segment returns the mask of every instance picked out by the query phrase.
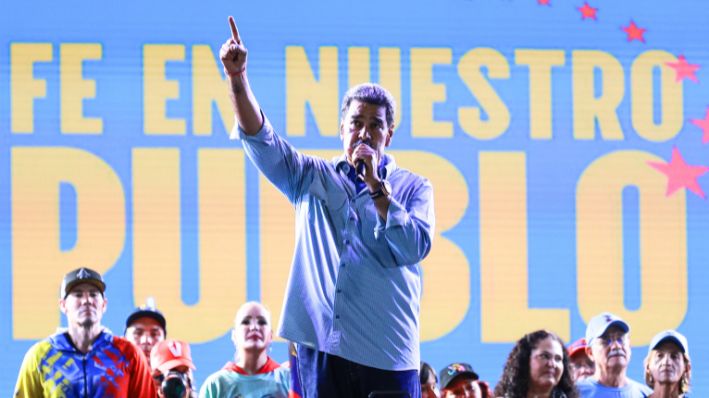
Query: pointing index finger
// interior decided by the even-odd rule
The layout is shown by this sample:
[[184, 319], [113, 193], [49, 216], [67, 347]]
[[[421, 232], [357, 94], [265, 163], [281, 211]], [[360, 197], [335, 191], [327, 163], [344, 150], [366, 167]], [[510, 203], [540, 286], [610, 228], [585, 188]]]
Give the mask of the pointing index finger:
[[229, 16], [229, 22], [232, 35], [232, 38], [237, 42], [235, 43], [240, 44], [241, 42], [238, 30], [236, 26], [234, 18], [231, 16]]

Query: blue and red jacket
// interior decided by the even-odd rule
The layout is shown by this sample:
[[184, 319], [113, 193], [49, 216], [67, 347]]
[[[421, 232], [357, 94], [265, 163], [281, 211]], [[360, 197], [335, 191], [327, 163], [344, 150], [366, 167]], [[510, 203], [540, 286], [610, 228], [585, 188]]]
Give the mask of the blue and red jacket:
[[55, 334], [33, 345], [25, 355], [19, 374], [15, 390], [15, 398], [42, 397], [63, 398], [153, 398], [157, 396], [146, 359], [131, 343], [104, 330], [99, 335], [93, 343], [88, 353], [84, 354], [77, 349], [66, 332]]

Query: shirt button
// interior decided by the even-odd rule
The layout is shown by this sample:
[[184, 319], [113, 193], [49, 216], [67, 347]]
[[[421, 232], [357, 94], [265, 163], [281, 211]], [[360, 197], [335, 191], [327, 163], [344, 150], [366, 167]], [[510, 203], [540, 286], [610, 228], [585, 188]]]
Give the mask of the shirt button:
[[336, 319], [340, 319], [340, 316], [338, 315], [335, 316]]
[[340, 293], [342, 292], [342, 289], [336, 289], [338, 290], [335, 292]]
[[350, 240], [348, 239], [344, 239], [343, 243], [346, 245], [349, 245], [350, 244]]

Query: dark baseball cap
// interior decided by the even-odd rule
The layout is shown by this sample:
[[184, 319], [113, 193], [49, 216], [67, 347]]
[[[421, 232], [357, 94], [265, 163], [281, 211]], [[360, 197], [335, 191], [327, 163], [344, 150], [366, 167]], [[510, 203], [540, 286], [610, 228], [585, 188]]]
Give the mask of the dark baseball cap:
[[125, 326], [126, 330], [138, 319], [146, 317], [151, 318], [158, 322], [162, 328], [164, 333], [167, 335], [166, 324], [166, 320], [163, 314], [155, 307], [155, 303], [153, 299], [149, 298], [146, 304], [142, 306], [137, 308], [130, 314], [126, 320]]
[[460, 362], [462, 363], [453, 363], [449, 365], [445, 368], [441, 370], [440, 375], [440, 387], [443, 389], [448, 387], [453, 381], [455, 379], [459, 377], [466, 376], [473, 380], [478, 380], [479, 378], [478, 374], [475, 372], [470, 364]]
[[102, 295], [103, 295], [106, 289], [106, 285], [100, 273], [89, 268], [83, 267], [68, 272], [63, 278], [60, 291], [60, 298], [65, 299], [73, 288], [77, 285], [83, 283], [88, 283], [93, 285], [98, 288]]

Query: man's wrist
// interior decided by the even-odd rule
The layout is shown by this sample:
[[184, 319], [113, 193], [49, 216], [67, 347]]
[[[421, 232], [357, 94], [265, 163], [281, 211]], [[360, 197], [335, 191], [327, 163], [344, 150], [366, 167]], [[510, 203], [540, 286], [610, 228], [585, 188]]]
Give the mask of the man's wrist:
[[237, 71], [232, 72], [228, 70], [225, 68], [223, 68], [225, 75], [232, 78], [237, 77], [243, 74], [246, 70], [246, 66], [244, 65], [242, 68]]
[[381, 197], [388, 197], [391, 193], [392, 189], [390, 183], [386, 180], [381, 180], [381, 178], [375, 186], [375, 190], [371, 188], [373, 187], [369, 187], [369, 194], [372, 199], [377, 199]]

